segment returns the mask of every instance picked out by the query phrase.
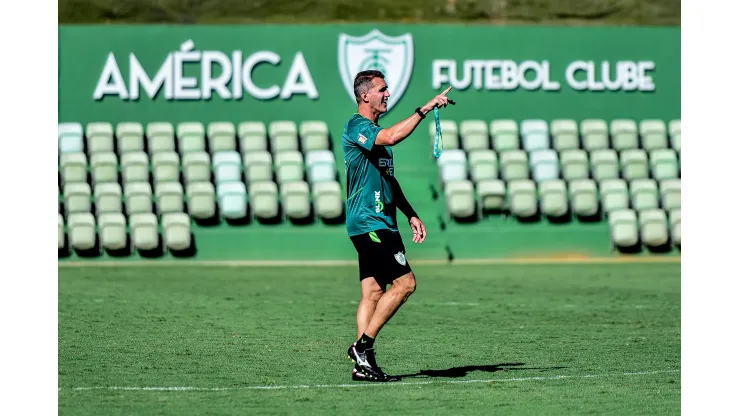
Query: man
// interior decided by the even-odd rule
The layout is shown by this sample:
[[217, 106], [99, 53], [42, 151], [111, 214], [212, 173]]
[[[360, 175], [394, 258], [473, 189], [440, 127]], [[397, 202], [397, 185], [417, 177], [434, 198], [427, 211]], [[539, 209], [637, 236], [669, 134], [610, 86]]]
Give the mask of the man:
[[[373, 343], [381, 329], [415, 290], [416, 284], [415, 276], [405, 257], [405, 249], [396, 224], [396, 207], [407, 217], [414, 234], [413, 243], [423, 243], [426, 237], [425, 226], [404, 196], [394, 174], [392, 146], [398, 145], [411, 134], [425, 116], [436, 107], [445, 107], [448, 103], [447, 95], [451, 87], [415, 111], [412, 115], [387, 129], [377, 125], [380, 115], [387, 111], [387, 101], [390, 95], [382, 72], [373, 70], [359, 72], [354, 79], [354, 93], [358, 106], [357, 111], [345, 125], [342, 140], [347, 178], [347, 231], [358, 253], [362, 297], [357, 312], [357, 340], [349, 347], [348, 356], [356, 363], [352, 373], [353, 380], [377, 381], [398, 381], [400, 378], [386, 375], [376, 363]], [[388, 283], [392, 287], [386, 290]]]

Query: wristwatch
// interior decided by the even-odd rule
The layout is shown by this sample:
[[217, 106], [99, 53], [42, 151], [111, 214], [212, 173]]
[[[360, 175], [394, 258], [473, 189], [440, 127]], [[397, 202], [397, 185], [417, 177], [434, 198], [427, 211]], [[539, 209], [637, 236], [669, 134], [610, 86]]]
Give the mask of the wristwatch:
[[421, 107], [417, 107], [415, 111], [423, 120], [426, 116], [421, 110]]

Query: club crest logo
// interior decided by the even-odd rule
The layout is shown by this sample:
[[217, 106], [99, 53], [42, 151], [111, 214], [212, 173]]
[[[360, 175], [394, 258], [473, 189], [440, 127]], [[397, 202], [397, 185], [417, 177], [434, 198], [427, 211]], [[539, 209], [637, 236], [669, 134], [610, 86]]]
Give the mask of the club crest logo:
[[373, 69], [383, 71], [389, 90], [388, 111], [390, 111], [403, 95], [408, 85], [412, 74], [414, 57], [413, 44], [413, 38], [411, 34], [394, 37], [387, 36], [376, 29], [363, 36], [357, 37], [340, 33], [338, 47], [338, 64], [343, 83], [352, 101], [355, 102], [354, 91], [354, 76], [360, 71]]
[[403, 266], [406, 265], [406, 259], [405, 255], [401, 252], [397, 252], [399, 253], [394, 254], [394, 256], [397, 262]]

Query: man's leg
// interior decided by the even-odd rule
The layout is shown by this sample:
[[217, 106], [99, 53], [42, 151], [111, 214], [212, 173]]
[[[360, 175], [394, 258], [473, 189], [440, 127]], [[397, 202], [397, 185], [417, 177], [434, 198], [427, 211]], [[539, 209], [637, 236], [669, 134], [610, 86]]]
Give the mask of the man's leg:
[[375, 312], [377, 304], [383, 294], [383, 290], [381, 287], [373, 277], [362, 279], [361, 285], [362, 295], [357, 312], [357, 330], [358, 332], [357, 339], [360, 339], [368, 326]]
[[389, 290], [381, 296], [375, 307], [375, 311], [369, 323], [364, 331], [364, 334], [374, 339], [382, 328], [396, 312], [401, 305], [406, 302], [411, 295], [415, 291], [416, 285], [415, 277], [413, 272], [410, 272], [405, 275], [395, 280]]

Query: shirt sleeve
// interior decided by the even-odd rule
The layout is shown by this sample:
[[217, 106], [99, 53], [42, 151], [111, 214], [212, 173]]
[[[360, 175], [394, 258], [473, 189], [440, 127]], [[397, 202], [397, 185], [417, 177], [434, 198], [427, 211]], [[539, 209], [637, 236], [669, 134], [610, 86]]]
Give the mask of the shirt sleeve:
[[383, 129], [379, 126], [374, 124], [368, 120], [363, 120], [358, 122], [355, 130], [355, 134], [351, 137], [349, 139], [360, 146], [369, 151], [371, 150], [376, 140], [377, 135]]

